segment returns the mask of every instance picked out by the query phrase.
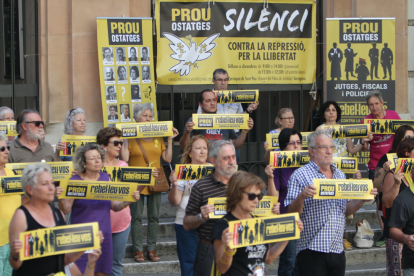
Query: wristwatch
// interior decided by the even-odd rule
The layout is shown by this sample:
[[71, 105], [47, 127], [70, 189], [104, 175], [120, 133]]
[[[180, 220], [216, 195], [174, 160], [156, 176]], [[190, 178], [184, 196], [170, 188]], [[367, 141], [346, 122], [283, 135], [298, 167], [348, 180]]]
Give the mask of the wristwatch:
[[198, 218], [199, 221], [202, 222], [207, 222], [203, 220], [203, 217], [202, 213], [199, 213]]

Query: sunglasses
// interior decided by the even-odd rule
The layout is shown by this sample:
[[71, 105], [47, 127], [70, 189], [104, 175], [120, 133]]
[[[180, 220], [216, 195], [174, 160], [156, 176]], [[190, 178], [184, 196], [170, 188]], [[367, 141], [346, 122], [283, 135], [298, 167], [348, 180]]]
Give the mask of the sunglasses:
[[248, 199], [251, 201], [255, 200], [256, 196], [257, 197], [259, 201], [263, 198], [264, 194], [263, 196], [263, 193], [258, 194], [243, 192], [248, 195]]
[[28, 121], [24, 123], [34, 123], [36, 127], [39, 127], [42, 123], [43, 127], [45, 125], [44, 121]]
[[116, 146], [121, 145], [122, 146], [123, 145], [123, 141], [113, 141], [108, 143], [113, 143], [115, 147]]
[[414, 136], [413, 136], [408, 135], [403, 138], [405, 139], [414, 139]]
[[2, 146], [1, 148], [0, 146], [0, 151], [3, 152], [6, 150], [6, 147], [9, 152], [10, 150], [10, 146], [4, 147], [6, 146]]

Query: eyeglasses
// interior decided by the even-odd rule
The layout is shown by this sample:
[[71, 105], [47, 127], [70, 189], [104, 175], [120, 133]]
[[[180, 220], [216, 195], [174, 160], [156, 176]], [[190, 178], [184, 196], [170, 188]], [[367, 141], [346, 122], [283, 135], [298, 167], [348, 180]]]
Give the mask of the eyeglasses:
[[283, 118], [279, 118], [281, 119], [290, 120], [288, 121], [293, 121], [294, 119], [294, 117], [287, 117]]
[[220, 79], [215, 79], [216, 81], [221, 82], [228, 82], [229, 80], [229, 78], [224, 79], [218, 78]]
[[116, 148], [119, 144], [120, 145], [122, 146], [124, 142], [122, 141], [111, 141], [108, 143], [113, 143]]
[[326, 151], [324, 152], [328, 151], [328, 149], [332, 150], [336, 147], [332, 145], [333, 146], [331, 146], [322, 145], [317, 147], [313, 147], [311, 148], [318, 149], [322, 149], [322, 151]]
[[263, 198], [264, 194], [263, 196], [263, 193], [258, 194], [243, 192], [248, 195], [248, 198], [251, 202], [252, 201], [257, 197], [259, 201]]
[[39, 127], [41, 123], [44, 127], [45, 124], [44, 121], [28, 121], [24, 123], [34, 123], [36, 127]]
[[4, 147], [6, 146], [2, 146], [1, 148], [0, 146], [0, 151], [3, 152], [6, 150], [7, 147], [7, 150], [10, 150], [10, 146]]
[[293, 141], [286, 144], [289, 145], [293, 145], [297, 144], [298, 145], [302, 145], [302, 141]]

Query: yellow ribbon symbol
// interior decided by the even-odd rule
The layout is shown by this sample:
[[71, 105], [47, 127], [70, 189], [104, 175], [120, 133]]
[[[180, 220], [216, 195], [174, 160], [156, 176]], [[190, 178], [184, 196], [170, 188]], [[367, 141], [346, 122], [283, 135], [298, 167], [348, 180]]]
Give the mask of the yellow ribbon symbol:
[[154, 162], [150, 162], [148, 165], [148, 167], [151, 167], [152, 164], [158, 162], [156, 161], [152, 161]]
[[158, 145], [159, 141], [158, 140], [154, 140], [155, 147], [158, 148]]

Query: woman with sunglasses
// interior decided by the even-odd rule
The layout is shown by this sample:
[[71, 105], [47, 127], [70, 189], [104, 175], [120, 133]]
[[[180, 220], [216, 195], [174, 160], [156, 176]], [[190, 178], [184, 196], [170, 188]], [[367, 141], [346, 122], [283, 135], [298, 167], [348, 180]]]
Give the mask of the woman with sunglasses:
[[[270, 244], [260, 244], [237, 249], [230, 249], [230, 245], [233, 239], [233, 234], [229, 232], [229, 221], [255, 218], [251, 214], [255, 209], [259, 201], [264, 196], [261, 192], [266, 186], [261, 178], [248, 172], [238, 171], [230, 178], [226, 192], [226, 196], [227, 214], [214, 225], [212, 232], [212, 242], [214, 246], [216, 257], [216, 276], [218, 271], [222, 275], [263, 275], [265, 272], [265, 264], [271, 264], [282, 252], [288, 243], [287, 241], [275, 243], [272, 247]], [[301, 221], [297, 220], [300, 231], [304, 228]]]
[[[86, 125], [86, 120], [85, 111], [81, 108], [75, 108], [67, 112], [64, 121], [64, 134], [78, 136], [85, 135]], [[72, 161], [73, 157], [71, 156], [64, 156], [60, 157], [60, 152], [66, 149], [65, 144], [61, 141], [59, 141], [56, 146], [55, 155], [56, 160], [68, 161]], [[74, 151], [76, 149], [71, 149]]]

